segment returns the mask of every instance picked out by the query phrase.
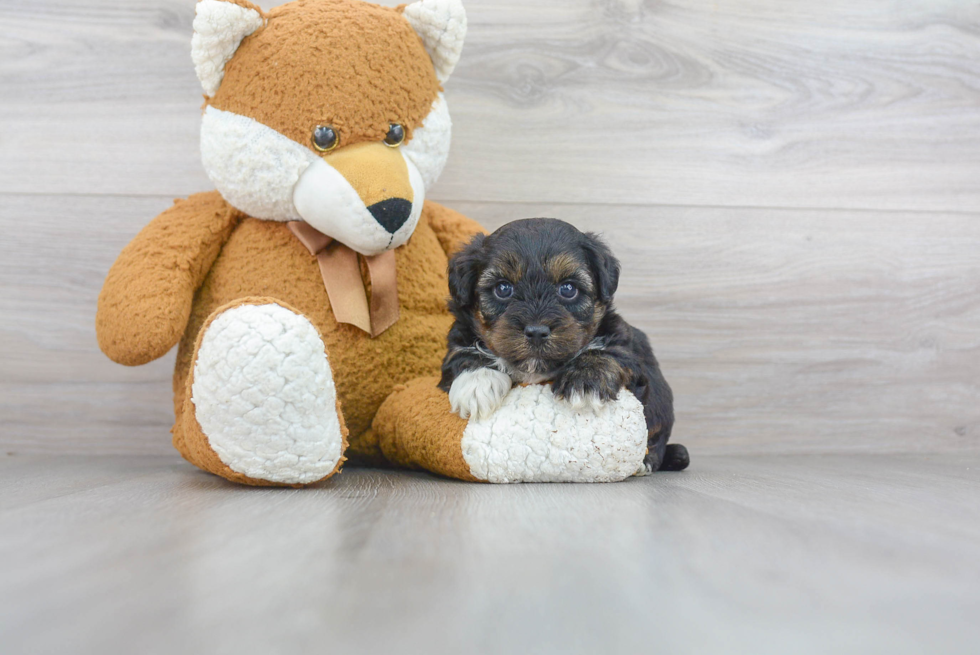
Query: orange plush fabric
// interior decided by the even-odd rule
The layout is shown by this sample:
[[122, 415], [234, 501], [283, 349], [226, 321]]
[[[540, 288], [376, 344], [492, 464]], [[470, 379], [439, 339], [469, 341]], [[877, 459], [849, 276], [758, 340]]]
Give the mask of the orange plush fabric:
[[[447, 48], [461, 46], [461, 8], [439, 0], [423, 0], [415, 8], [426, 15], [412, 23], [403, 8], [393, 9], [354, 0], [296, 0], [265, 13], [248, 0], [201, 0], [195, 22], [194, 63], [205, 89], [218, 90], [206, 101], [222, 115], [210, 138], [221, 140], [220, 165], [244, 173], [235, 181], [281, 209], [301, 184], [281, 173], [298, 160], [322, 182], [335, 185], [322, 198], [341, 218], [364, 216], [391, 232], [397, 272], [399, 321], [376, 338], [335, 318], [317, 260], [288, 228], [294, 214], [263, 221], [235, 207], [216, 190], [178, 201], [135, 236], [110, 270], [99, 298], [96, 324], [99, 346], [114, 361], [135, 367], [160, 357], [179, 344], [173, 382], [175, 420], [172, 443], [188, 462], [239, 484], [291, 486], [314, 478], [262, 476], [264, 463], [285, 461], [281, 469], [311, 461], [324, 466], [314, 472], [321, 480], [337, 472], [345, 461], [432, 466], [435, 471], [471, 480], [459, 450], [457, 417], [440, 417], [432, 426], [446, 434], [426, 437], [390, 414], [372, 430], [377, 412], [395, 388], [438, 373], [452, 319], [446, 308], [448, 256], [483, 228], [456, 212], [424, 199], [418, 160], [431, 165], [448, 150], [448, 117], [432, 107], [441, 89], [429, 52], [453, 20], [458, 36]], [[270, 308], [291, 316], [310, 334], [303, 350], [288, 341], [296, 332], [249, 332], [236, 322], [227, 341], [235, 346], [258, 343], [254, 351], [217, 350], [211, 359], [200, 355], [221, 316], [256, 314]], [[418, 223], [407, 244], [381, 221], [378, 206], [393, 201], [410, 204]], [[280, 353], [292, 377], [280, 376], [278, 389], [251, 368], [260, 350], [283, 335]], [[391, 123], [404, 125], [409, 146], [413, 130], [431, 128], [420, 142], [433, 150], [406, 155], [404, 149], [380, 147]], [[229, 460], [202, 427], [220, 409], [234, 407], [236, 398], [248, 407], [211, 432], [242, 446]], [[330, 159], [312, 146], [310, 137], [317, 125], [334, 126], [341, 142]], [[195, 375], [230, 395], [228, 379], [239, 385], [230, 400], [195, 398]], [[328, 428], [340, 452], [339, 461], [317, 453], [318, 439]], [[307, 373], [314, 380], [294, 393], [307, 404], [286, 399], [295, 381]], [[423, 439], [416, 448], [389, 434], [388, 426]], [[319, 410], [336, 405], [337, 422], [317, 423]], [[433, 380], [426, 407], [442, 410]], [[314, 375], [309, 359], [324, 357], [328, 365]], [[362, 281], [370, 297], [371, 284], [362, 259]], [[433, 438], [447, 448], [441, 455], [431, 449]], [[254, 428], [259, 437], [235, 441]], [[226, 378], [215, 377], [221, 369], [234, 372]], [[390, 406], [402, 407], [403, 392]], [[296, 407], [314, 408], [303, 415]]]
[[[244, 298], [263, 295], [308, 317], [322, 335], [332, 367], [355, 461], [358, 455], [375, 456], [380, 452], [361, 441], [383, 401], [395, 386], [438, 371], [445, 352], [445, 338], [453, 321], [446, 308], [448, 258], [438, 235], [431, 227], [432, 222], [464, 239], [484, 230], [473, 221], [436, 203], [427, 202], [419, 226], [410, 242], [396, 251], [401, 318], [394, 326], [374, 340], [358, 328], [335, 321], [316, 260], [292, 234], [286, 224], [245, 218], [231, 235], [198, 292], [178, 354], [174, 381], [176, 422], [173, 441], [180, 451], [183, 440], [181, 419], [197, 338], [206, 321], [216, 310]], [[451, 247], [456, 247], [459, 241], [443, 236]]]
[[248, 0], [225, 0], [225, 1], [242, 7], [248, 9], [255, 11], [264, 16], [265, 15], [261, 8]]
[[209, 103], [219, 109], [249, 116], [300, 143], [307, 144], [316, 125], [332, 126], [339, 132], [342, 146], [383, 139], [391, 123], [402, 124], [410, 134], [428, 114], [441, 87], [421, 41], [398, 10], [353, 0], [297, 0], [267, 12], [268, 24], [244, 40], [226, 69], [223, 83]]
[[464, 460], [460, 444], [467, 422], [451, 412], [447, 395], [437, 388], [439, 377], [419, 378], [399, 387], [385, 400], [374, 421], [374, 429], [381, 451], [387, 460], [400, 466], [423, 469], [460, 480], [479, 481], [471, 472], [469, 466]]
[[253, 303], [260, 297], [307, 316], [320, 332], [330, 358], [352, 458], [376, 462], [384, 454], [370, 428], [376, 413], [395, 386], [438, 371], [445, 349], [445, 338], [452, 321], [446, 309], [448, 250], [484, 230], [475, 222], [447, 208], [427, 201], [420, 224], [410, 242], [396, 251], [402, 319], [375, 340], [356, 328], [335, 322], [315, 258], [296, 239], [285, 224], [242, 217], [213, 192], [180, 201], [145, 228], [123, 252], [110, 272], [98, 306], [97, 331], [100, 345], [115, 361], [134, 365], [163, 355], [182, 334], [173, 383], [176, 420], [173, 430], [174, 446], [192, 463], [231, 480], [252, 484], [266, 484], [230, 471], [209, 448], [193, 416], [188, 416], [190, 379], [194, 355], [207, 322], [230, 305]]
[[[222, 461], [211, 447], [208, 440], [196, 418], [190, 392], [193, 381], [192, 371], [188, 370], [181, 373], [178, 365], [178, 372], [175, 376], [175, 387], [179, 376], [184, 386], [183, 393], [178, 396], [181, 404], [177, 413], [177, 422], [173, 428], [174, 444], [183, 457], [200, 468], [235, 482], [252, 486], [283, 486], [267, 481], [254, 479], [233, 470]], [[297, 310], [274, 298], [255, 297], [241, 299], [217, 309], [204, 324], [198, 334], [195, 345], [198, 349], [205, 330], [212, 321], [225, 310], [247, 304], [259, 304], [276, 303], [293, 311]], [[341, 422], [344, 448], [348, 446], [347, 438], [349, 433], [343, 419], [342, 404], [338, 398], [336, 405]], [[342, 456], [331, 475], [339, 471], [347, 458]], [[305, 485], [287, 485], [300, 488]]]
[[99, 297], [96, 328], [100, 348], [115, 362], [130, 366], [142, 365], [163, 356], [179, 341], [189, 318], [195, 291], [200, 286], [225, 242], [242, 216], [215, 193], [203, 193], [175, 202], [173, 207], [146, 226], [123, 251], [110, 271]]

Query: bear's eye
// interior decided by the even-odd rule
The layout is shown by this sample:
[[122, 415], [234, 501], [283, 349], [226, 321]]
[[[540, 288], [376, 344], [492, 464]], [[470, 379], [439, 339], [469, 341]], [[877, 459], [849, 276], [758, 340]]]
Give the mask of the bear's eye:
[[399, 146], [404, 142], [406, 135], [404, 127], [399, 124], [390, 124], [390, 128], [384, 140], [385, 145], [394, 148]]
[[572, 300], [576, 298], [579, 292], [576, 286], [570, 282], [565, 282], [559, 286], [558, 292], [561, 297], [566, 300]]
[[503, 300], [509, 299], [513, 296], [514, 290], [513, 285], [508, 282], [504, 281], [497, 284], [494, 290], [494, 294], [498, 299]]
[[329, 152], [335, 149], [339, 144], [339, 136], [333, 128], [328, 126], [317, 126], [314, 130], [312, 138], [314, 146], [319, 152]]

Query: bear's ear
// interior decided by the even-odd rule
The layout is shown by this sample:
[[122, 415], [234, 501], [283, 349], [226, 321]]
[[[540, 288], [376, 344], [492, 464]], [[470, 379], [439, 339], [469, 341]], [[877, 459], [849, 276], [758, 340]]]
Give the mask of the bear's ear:
[[197, 75], [207, 95], [212, 96], [216, 93], [224, 76], [225, 66], [235, 53], [244, 38], [263, 26], [264, 18], [259, 8], [246, 0], [200, 0], [196, 6], [196, 16], [193, 24], [192, 57]]
[[460, 58], [467, 30], [467, 18], [461, 0], [420, 0], [403, 7], [404, 15], [421, 38], [433, 62], [438, 80], [442, 83], [448, 80]]

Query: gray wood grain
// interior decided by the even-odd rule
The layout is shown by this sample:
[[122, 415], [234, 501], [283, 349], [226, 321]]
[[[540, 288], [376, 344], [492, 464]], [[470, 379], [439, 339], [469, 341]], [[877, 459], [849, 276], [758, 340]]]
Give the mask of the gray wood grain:
[[[454, 205], [492, 229], [511, 219], [540, 215], [562, 217], [585, 229], [602, 231], [625, 264], [617, 302], [625, 317], [649, 334], [675, 392], [678, 412], [677, 439], [700, 451], [802, 452], [959, 450], [976, 448], [980, 440], [980, 334], [975, 327], [980, 323], [980, 225], [977, 215], [789, 210], [473, 203]], [[169, 453], [171, 356], [146, 367], [128, 369], [111, 363], [97, 349], [94, 332], [95, 303], [103, 278], [118, 252], [150, 218], [168, 206], [171, 199], [137, 197], [0, 195], [0, 229], [10, 236], [0, 244], [0, 448], [16, 452]]]
[[[169, 446], [172, 355], [137, 370], [116, 366], [99, 354], [94, 337], [94, 299], [117, 252], [173, 198], [212, 188], [200, 166], [197, 139], [201, 93], [188, 56], [193, 0], [0, 0], [0, 402], [0, 649], [5, 653], [335, 651], [378, 652], [970, 653], [978, 641], [980, 514], [980, 331], [980, 4], [958, 0], [844, 1], [468, 0], [471, 32], [460, 68], [447, 86], [456, 132], [449, 167], [431, 195], [493, 227], [515, 218], [549, 214], [604, 233], [625, 264], [619, 306], [628, 319], [649, 333], [678, 398], [677, 438], [694, 452], [693, 469], [614, 485], [493, 487], [450, 482], [419, 474], [349, 470], [316, 490], [240, 489], [180, 462]], [[149, 457], [78, 457], [83, 453], [154, 454]]]
[[[627, 271], [618, 300], [627, 317], [650, 334], [677, 394], [678, 438], [703, 451], [795, 452], [960, 450], [980, 447], [978, 214], [980, 210], [980, 5], [952, 0], [912, 0], [897, 10], [886, 1], [813, 3], [748, 0], [698, 4], [633, 0], [495, 1], [468, 2], [471, 32], [463, 61], [447, 88], [456, 121], [456, 141], [447, 172], [432, 195], [492, 226], [517, 217], [547, 213], [608, 234]], [[0, 0], [0, 301], [0, 450], [14, 452], [169, 453], [171, 356], [139, 370], [116, 367], [96, 350], [93, 331], [94, 305], [103, 277], [121, 247], [174, 197], [210, 188], [196, 152], [201, 93], [189, 59], [191, 0], [37, 0], [27, 3]]]
[[517, 653], [973, 653], [980, 633], [974, 617], [980, 600], [980, 505], [980, 459], [974, 455], [700, 457], [690, 471], [606, 485], [487, 486], [444, 481], [420, 474], [349, 470], [319, 488], [300, 491], [243, 489], [206, 474], [175, 458], [0, 458], [0, 642], [5, 653], [210, 652], [284, 652]]
[[[436, 195], [454, 201], [568, 202], [980, 211], [980, 4], [955, 0], [909, 0], [898, 8], [889, 0], [821, 2], [754, 0], [690, 3], [631, 0], [485, 0], [468, 3], [471, 34], [458, 72], [447, 88], [457, 130], [452, 159]], [[201, 95], [189, 58], [192, 0], [34, 0], [26, 4], [7, 0], [0, 7], [0, 192], [180, 195], [209, 187], [197, 158], [197, 136]]]

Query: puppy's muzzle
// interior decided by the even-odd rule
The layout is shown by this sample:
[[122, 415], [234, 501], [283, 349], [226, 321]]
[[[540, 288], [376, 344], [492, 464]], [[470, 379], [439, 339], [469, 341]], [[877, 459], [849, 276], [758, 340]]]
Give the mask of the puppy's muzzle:
[[529, 325], [524, 328], [524, 334], [528, 341], [533, 345], [542, 345], [551, 335], [551, 328], [545, 325], [537, 324], [539, 325]]

